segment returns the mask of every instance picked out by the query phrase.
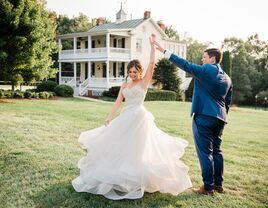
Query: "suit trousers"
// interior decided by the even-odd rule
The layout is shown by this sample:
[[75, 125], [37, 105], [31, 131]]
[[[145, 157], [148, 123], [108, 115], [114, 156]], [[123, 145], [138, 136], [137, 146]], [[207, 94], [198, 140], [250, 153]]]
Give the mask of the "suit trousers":
[[192, 127], [194, 137], [195, 145], [201, 168], [203, 181], [205, 190], [209, 191], [213, 191], [213, 185], [217, 185], [222, 186], [223, 179], [223, 175], [224, 161], [221, 149], [220, 150], [222, 139], [221, 141], [221, 137], [225, 124], [225, 122], [215, 117], [208, 116], [201, 114], [195, 114], [193, 118]]

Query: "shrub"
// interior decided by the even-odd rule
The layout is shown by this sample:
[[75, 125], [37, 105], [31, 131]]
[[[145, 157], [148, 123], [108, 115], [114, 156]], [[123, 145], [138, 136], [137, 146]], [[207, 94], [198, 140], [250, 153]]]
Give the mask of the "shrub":
[[49, 93], [49, 98], [56, 96], [56, 93], [51, 91], [47, 93]]
[[174, 91], [162, 90], [157, 90], [149, 89], [146, 96], [145, 100], [148, 101], [175, 101], [176, 99], [176, 93]]
[[37, 89], [26, 89], [27, 93], [28, 91], [31, 92], [37, 92]]
[[37, 85], [37, 92], [50, 91], [54, 91], [54, 88], [59, 85], [55, 82], [50, 80], [47, 81], [44, 81], [41, 83]]
[[0, 91], [0, 98], [3, 98], [4, 97], [4, 93], [1, 89]]
[[26, 90], [24, 93], [24, 98], [34, 98], [34, 95], [36, 93], [29, 90]]
[[4, 92], [5, 97], [9, 98], [13, 98], [14, 94], [14, 92], [9, 90]]
[[57, 86], [56, 86], [54, 90], [54, 91], [58, 96], [67, 97], [73, 96], [74, 91], [73, 91], [72, 87], [71, 87], [67, 85], [62, 84]]
[[24, 93], [20, 91], [15, 91], [13, 95], [13, 98], [24, 98]]
[[113, 86], [115, 87], [111, 87], [108, 91], [104, 91], [103, 94], [103, 96], [114, 97], [115, 99], [118, 95], [120, 88], [120, 86]]
[[44, 99], [48, 99], [50, 97], [50, 93], [45, 91], [41, 92], [39, 92], [39, 98]]
[[37, 92], [33, 92], [33, 97], [35, 98], [39, 98], [39, 93]]

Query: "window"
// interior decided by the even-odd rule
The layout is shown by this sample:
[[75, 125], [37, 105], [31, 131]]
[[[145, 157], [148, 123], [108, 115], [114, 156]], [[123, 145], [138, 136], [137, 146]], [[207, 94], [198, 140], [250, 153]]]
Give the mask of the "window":
[[88, 77], [88, 63], [86, 61], [85, 66], [85, 79], [89, 78]]
[[122, 48], [122, 39], [118, 39], [118, 48]]
[[123, 62], [119, 63], [118, 62], [119, 76], [120, 76], [124, 77], [125, 75], [125, 63]]
[[79, 40], [77, 43], [77, 49], [81, 49], [81, 42]]
[[95, 65], [94, 61], [91, 65], [91, 75], [94, 76], [95, 76]]
[[142, 39], [137, 39], [136, 46], [136, 52], [142, 52]]
[[77, 67], [76, 72], [76, 76], [79, 77], [81, 76], [81, 64], [80, 63], [76, 63], [76, 69]]

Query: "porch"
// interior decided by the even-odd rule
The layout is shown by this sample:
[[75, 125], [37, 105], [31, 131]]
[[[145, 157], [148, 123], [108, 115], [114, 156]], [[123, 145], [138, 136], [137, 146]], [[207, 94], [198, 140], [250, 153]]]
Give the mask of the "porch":
[[59, 62], [59, 84], [65, 84], [71, 86], [74, 90], [74, 95], [87, 95], [89, 89], [98, 95], [102, 93], [103, 91], [107, 90], [111, 87], [116, 86], [120, 86], [123, 81], [124, 81], [126, 73], [126, 62], [110, 61], [96, 61], [92, 62], [81, 62], [65, 63]]

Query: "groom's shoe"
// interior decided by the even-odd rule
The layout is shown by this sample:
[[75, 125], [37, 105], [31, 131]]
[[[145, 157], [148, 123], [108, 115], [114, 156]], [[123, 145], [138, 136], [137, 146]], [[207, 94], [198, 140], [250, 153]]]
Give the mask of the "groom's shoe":
[[218, 192], [219, 193], [224, 193], [224, 190], [222, 186], [218, 185], [214, 185], [214, 188], [213, 186], [214, 191]]
[[202, 186], [198, 189], [193, 189], [193, 190], [195, 193], [207, 195], [212, 196], [214, 195], [214, 191], [212, 190], [213, 191], [209, 191], [205, 190], [204, 186]]

